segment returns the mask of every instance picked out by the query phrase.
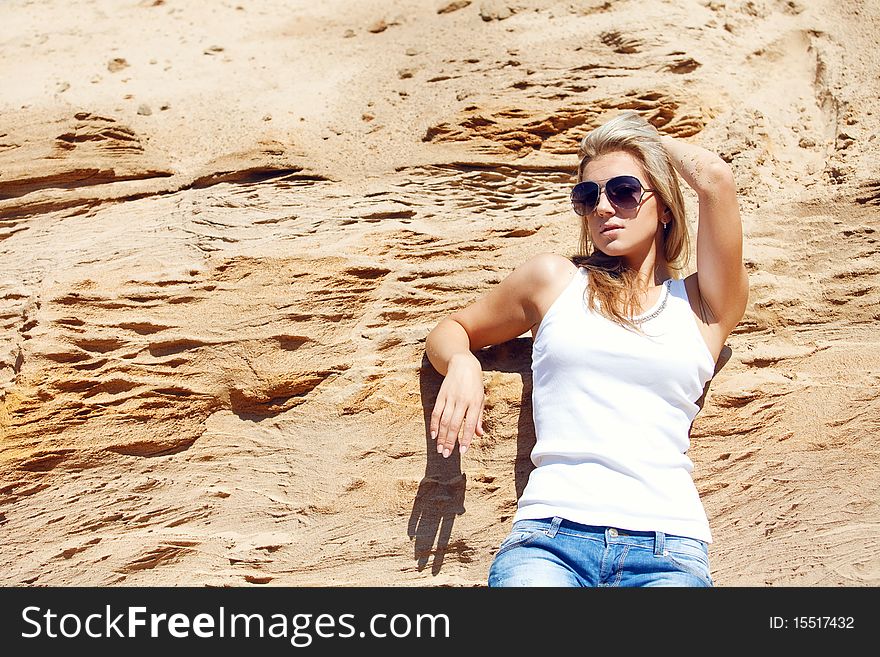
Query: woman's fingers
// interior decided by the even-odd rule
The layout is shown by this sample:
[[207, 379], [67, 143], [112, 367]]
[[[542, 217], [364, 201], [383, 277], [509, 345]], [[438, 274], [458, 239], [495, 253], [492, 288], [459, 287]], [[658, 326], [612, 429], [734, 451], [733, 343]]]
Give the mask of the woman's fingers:
[[447, 439], [446, 435], [454, 413], [455, 403], [441, 388], [431, 418], [431, 424], [430, 429], [432, 439], [436, 439], [438, 446], [438, 452], [442, 451], [439, 446], [445, 444]]
[[436, 442], [436, 450], [446, 458], [452, 453], [458, 440], [459, 450], [462, 455], [469, 447], [474, 435], [483, 435], [482, 419], [485, 399], [481, 381], [470, 381], [466, 370], [463, 376], [459, 370], [455, 374], [449, 371], [441, 387], [430, 420], [430, 435]]
[[472, 406], [466, 414], [464, 420], [465, 420], [461, 435], [459, 439], [459, 450], [462, 455], [469, 447], [478, 426], [479, 414]]
[[440, 420], [445, 404], [442, 398], [439, 395], [438, 398], [433, 409], [430, 420], [430, 431], [431, 439], [436, 440], [438, 436]]
[[484, 436], [483, 420], [485, 400], [481, 404], [478, 412], [474, 413], [475, 421], [466, 423], [466, 428], [460, 440], [460, 445], [459, 450], [462, 455], [469, 449], [473, 436]]
[[[444, 457], [448, 457], [451, 453], [458, 437], [467, 408], [464, 404], [458, 403], [453, 406], [447, 421], [447, 414], [445, 409], [440, 423], [441, 429], [438, 438], [438, 452], [443, 454]], [[450, 408], [449, 404], [446, 408]]]
[[434, 413], [432, 414], [432, 423], [436, 421], [436, 425], [432, 425], [432, 435], [436, 441], [436, 448], [438, 453], [443, 453], [449, 439], [448, 436], [451, 430], [451, 424], [455, 409], [455, 403], [443, 396], [438, 399]]
[[431, 415], [430, 427], [431, 437], [436, 440], [436, 450], [446, 458], [451, 454], [458, 440], [460, 446], [459, 450], [462, 454], [468, 449], [474, 435], [483, 435], [482, 420], [482, 410], [476, 411], [474, 405], [463, 402], [456, 403], [446, 399], [439, 399]]

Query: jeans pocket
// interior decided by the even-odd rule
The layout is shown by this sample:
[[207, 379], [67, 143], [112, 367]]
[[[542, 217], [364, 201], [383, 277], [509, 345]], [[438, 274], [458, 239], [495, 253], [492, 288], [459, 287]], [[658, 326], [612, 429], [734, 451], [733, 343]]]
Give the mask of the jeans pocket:
[[547, 530], [542, 528], [528, 527], [519, 528], [514, 527], [500, 545], [496, 553], [496, 557], [516, 547], [524, 546], [543, 536], [547, 536]]
[[662, 557], [666, 559], [677, 569], [695, 576], [701, 580], [709, 587], [714, 586], [710, 573], [708, 557], [704, 555], [699, 555], [690, 551], [674, 551], [670, 550]]

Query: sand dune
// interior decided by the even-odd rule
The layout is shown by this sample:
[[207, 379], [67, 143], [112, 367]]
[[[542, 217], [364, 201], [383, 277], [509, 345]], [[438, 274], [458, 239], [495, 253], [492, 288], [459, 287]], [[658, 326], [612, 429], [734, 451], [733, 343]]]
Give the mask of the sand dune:
[[880, 362], [877, 330], [880, 272], [880, 189], [876, 107], [880, 5], [852, 0], [684, 0], [680, 2], [422, 1], [210, 3], [11, 0], [0, 8], [0, 70], [4, 83], [0, 129], [0, 557], [2, 585], [185, 585], [482, 586], [496, 546], [506, 533], [531, 464], [530, 339], [522, 338], [480, 352], [487, 388], [486, 433], [463, 458], [439, 459], [429, 444], [426, 425], [441, 379], [423, 356], [425, 336], [440, 318], [472, 300], [535, 252], [573, 253], [579, 224], [566, 203], [578, 140], [585, 132], [622, 109], [637, 109], [662, 131], [716, 150], [732, 165], [741, 194], [751, 298], [691, 432], [694, 475], [713, 528], [712, 575], [719, 586], [875, 586], [880, 584]]

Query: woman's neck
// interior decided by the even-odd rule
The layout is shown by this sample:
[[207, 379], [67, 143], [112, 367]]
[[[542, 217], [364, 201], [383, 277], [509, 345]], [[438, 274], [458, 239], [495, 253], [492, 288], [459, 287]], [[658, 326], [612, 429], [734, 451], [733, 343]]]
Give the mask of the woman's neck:
[[637, 280], [639, 288], [646, 291], [652, 287], [659, 285], [671, 277], [670, 268], [664, 256], [658, 254], [656, 248], [651, 248], [649, 252], [641, 259], [627, 259], [626, 264], [628, 268], [637, 272]]

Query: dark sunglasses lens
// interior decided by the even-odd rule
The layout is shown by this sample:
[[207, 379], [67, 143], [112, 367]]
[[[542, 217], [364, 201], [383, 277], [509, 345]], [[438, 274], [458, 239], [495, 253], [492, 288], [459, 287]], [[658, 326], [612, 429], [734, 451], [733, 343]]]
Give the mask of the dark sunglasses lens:
[[637, 207], [641, 199], [642, 193], [642, 187], [640, 182], [637, 178], [630, 176], [618, 176], [607, 181], [605, 189], [609, 201], [615, 206], [624, 209], [633, 209]]
[[571, 201], [574, 211], [580, 215], [585, 215], [592, 211], [597, 203], [599, 192], [599, 187], [597, 183], [588, 181], [577, 184], [573, 189], [571, 195]]

